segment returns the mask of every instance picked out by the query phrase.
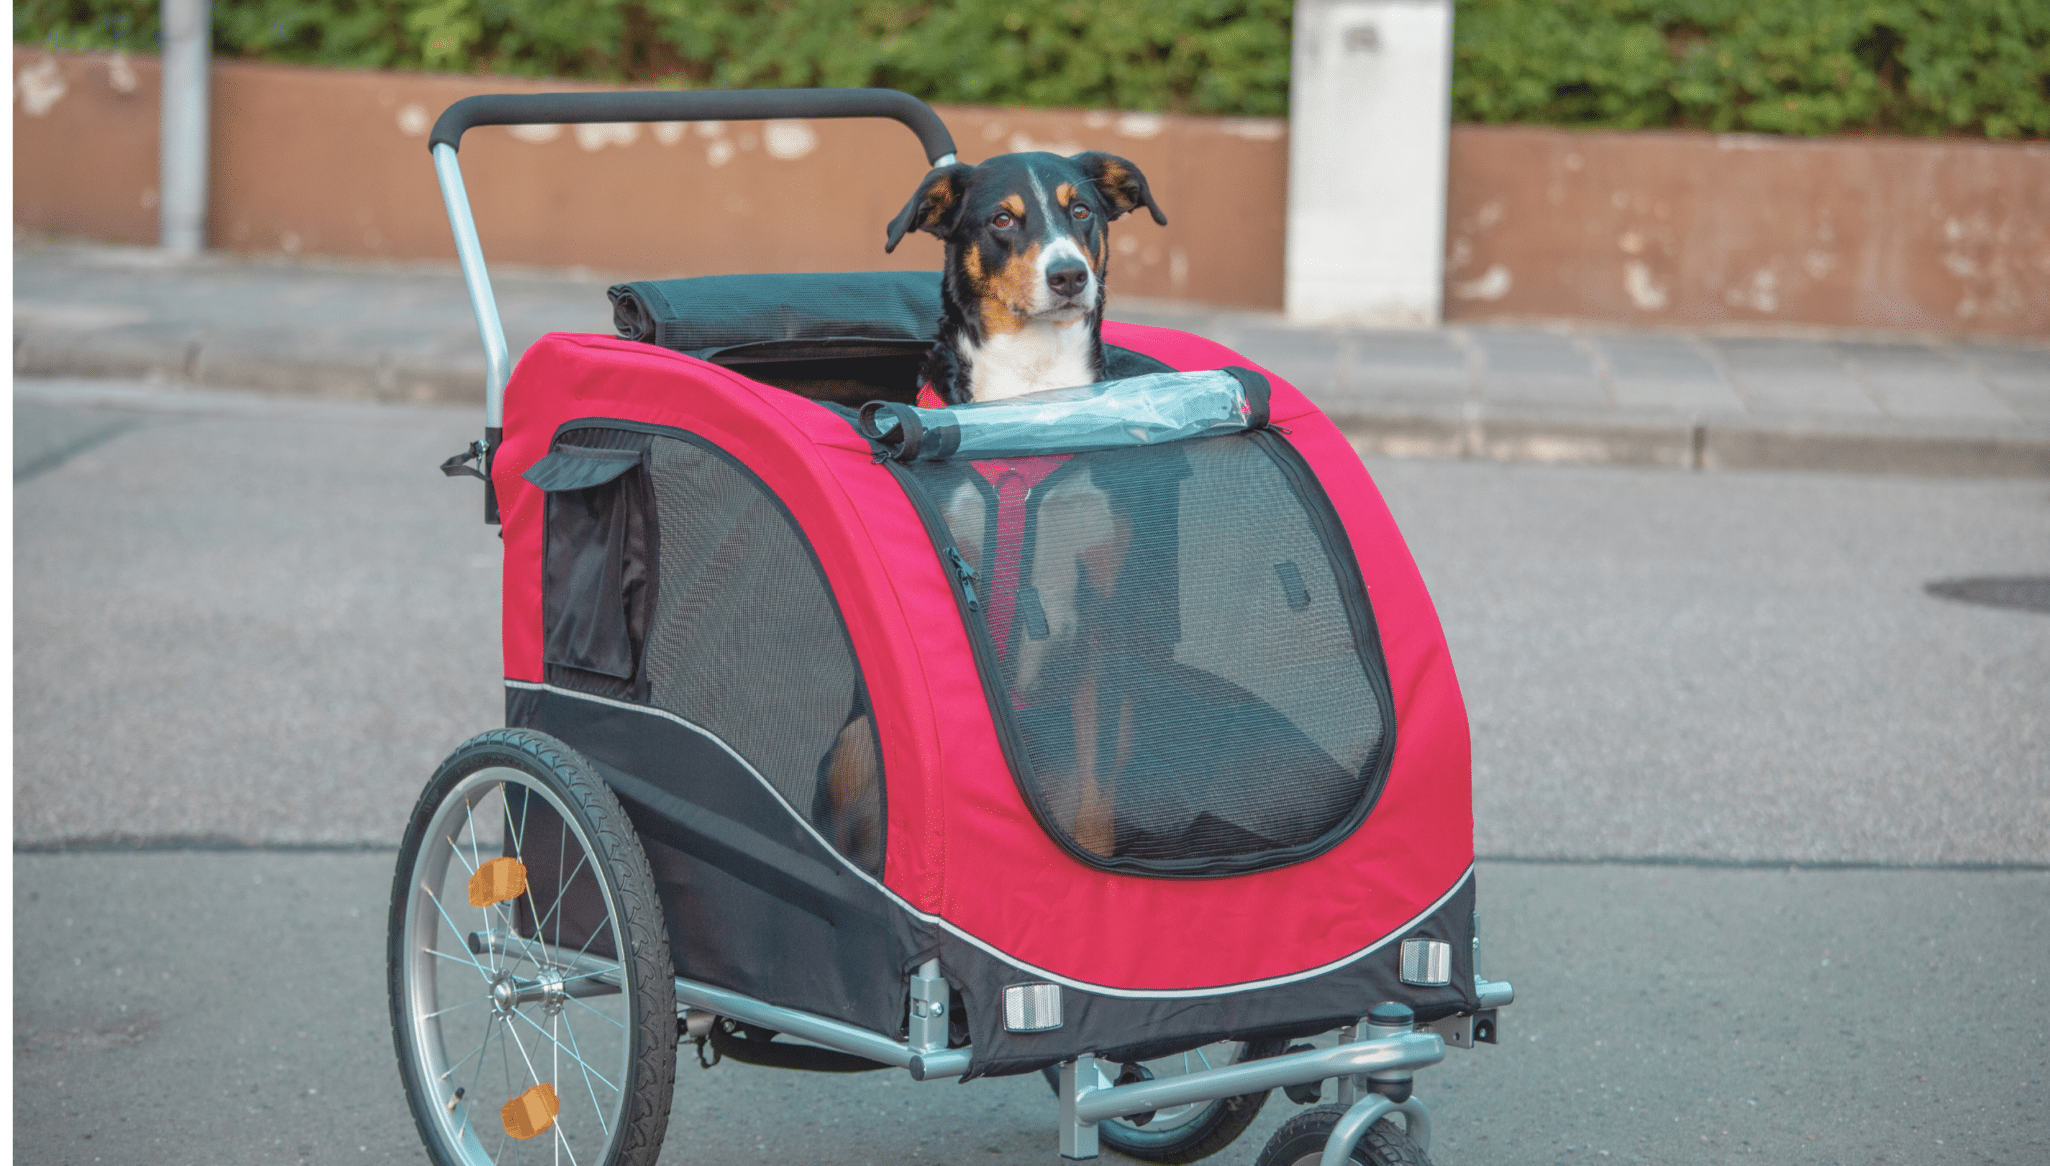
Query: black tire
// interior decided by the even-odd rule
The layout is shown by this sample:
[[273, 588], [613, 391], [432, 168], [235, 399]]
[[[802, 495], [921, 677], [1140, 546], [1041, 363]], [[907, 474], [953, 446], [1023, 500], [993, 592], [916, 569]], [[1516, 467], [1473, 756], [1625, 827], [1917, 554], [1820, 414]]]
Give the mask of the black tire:
[[[495, 730], [472, 739], [444, 761], [415, 806], [399, 853], [389, 923], [388, 976], [395, 1047], [407, 1099], [431, 1160], [442, 1166], [479, 1166], [575, 1159], [581, 1166], [652, 1166], [660, 1152], [673, 1098], [677, 1037], [671, 952], [647, 860], [631, 824], [613, 794], [578, 754], [550, 736], [527, 730]], [[501, 856], [518, 863], [478, 873]]]
[[[1256, 1166], [1317, 1166], [1325, 1146], [1347, 1108], [1336, 1105], [1325, 1105], [1302, 1111], [1283, 1124], [1270, 1139], [1256, 1161]], [[1431, 1166], [1425, 1154], [1393, 1120], [1384, 1117], [1364, 1133], [1350, 1155], [1350, 1161], [1365, 1166]]]
[[[1271, 1090], [1162, 1111], [1143, 1126], [1119, 1117], [1097, 1123], [1100, 1144], [1130, 1158], [1166, 1164], [1186, 1164], [1211, 1156], [1235, 1141], [1255, 1121]], [[1240, 1047], [1230, 1064], [1274, 1056], [1282, 1052], [1286, 1042], [1276, 1039], [1250, 1042]], [[1179, 1067], [1186, 1059], [1202, 1055], [1203, 1049], [1143, 1062], [1158, 1077], [1185, 1070]], [[1058, 1093], [1058, 1068], [1049, 1067], [1042, 1073]]]

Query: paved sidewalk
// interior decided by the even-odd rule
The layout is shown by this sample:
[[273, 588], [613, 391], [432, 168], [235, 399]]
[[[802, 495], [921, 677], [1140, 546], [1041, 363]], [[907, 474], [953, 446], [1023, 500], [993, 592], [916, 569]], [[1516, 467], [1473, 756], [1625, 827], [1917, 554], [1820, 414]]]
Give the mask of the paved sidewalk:
[[[1598, 326], [1459, 325], [1433, 331], [1297, 328], [1273, 314], [1204, 310], [1114, 298], [1112, 317], [1186, 328], [1226, 343], [1303, 388], [1352, 433], [1363, 450], [1397, 455], [1720, 468], [1783, 468], [1994, 476], [2050, 476], [2050, 344], [1688, 332], [1630, 332]], [[153, 250], [16, 240], [14, 372], [23, 376], [118, 377], [363, 399], [461, 402], [481, 400], [482, 355], [463, 284], [453, 265], [389, 265], [208, 256], [181, 263]], [[506, 270], [494, 274], [495, 291], [515, 354], [546, 331], [611, 331], [605, 274]]]

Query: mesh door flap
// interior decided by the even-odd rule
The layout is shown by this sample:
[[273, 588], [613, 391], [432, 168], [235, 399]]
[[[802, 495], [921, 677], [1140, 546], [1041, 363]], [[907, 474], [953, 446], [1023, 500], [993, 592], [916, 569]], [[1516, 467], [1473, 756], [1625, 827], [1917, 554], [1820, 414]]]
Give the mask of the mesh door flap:
[[907, 471], [940, 525], [936, 533], [974, 565], [982, 600], [968, 617], [980, 624], [983, 664], [1022, 790], [1046, 829], [1082, 861], [1116, 870], [1197, 876], [1239, 873], [1301, 860], [1344, 837], [1378, 791], [1393, 709], [1366, 599], [1348, 550], [1333, 546], [1316, 508], [1330, 504], [1295, 485], [1278, 442], [1239, 435], [1117, 450], [914, 464]]

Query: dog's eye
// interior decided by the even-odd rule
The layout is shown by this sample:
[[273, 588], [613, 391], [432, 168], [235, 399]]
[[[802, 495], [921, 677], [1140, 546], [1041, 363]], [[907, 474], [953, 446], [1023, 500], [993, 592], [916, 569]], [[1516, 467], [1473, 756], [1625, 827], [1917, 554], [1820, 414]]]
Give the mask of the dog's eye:
[[1008, 211], [998, 211], [990, 221], [992, 226], [1001, 229], [1016, 225], [1016, 218]]
[[1086, 220], [1092, 216], [1088, 206], [1080, 202], [1075, 202], [1070, 209], [1072, 217], [1078, 221]]

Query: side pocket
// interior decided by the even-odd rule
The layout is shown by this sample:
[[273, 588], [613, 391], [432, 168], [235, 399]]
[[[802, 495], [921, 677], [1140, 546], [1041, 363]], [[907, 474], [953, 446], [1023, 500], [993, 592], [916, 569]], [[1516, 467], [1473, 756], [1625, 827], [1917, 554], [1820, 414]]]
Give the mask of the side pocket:
[[544, 663], [608, 677], [631, 684], [637, 677], [640, 651], [645, 641], [654, 583], [653, 542], [644, 449], [561, 445], [527, 470], [524, 478], [547, 493], [546, 538], [543, 587]]

